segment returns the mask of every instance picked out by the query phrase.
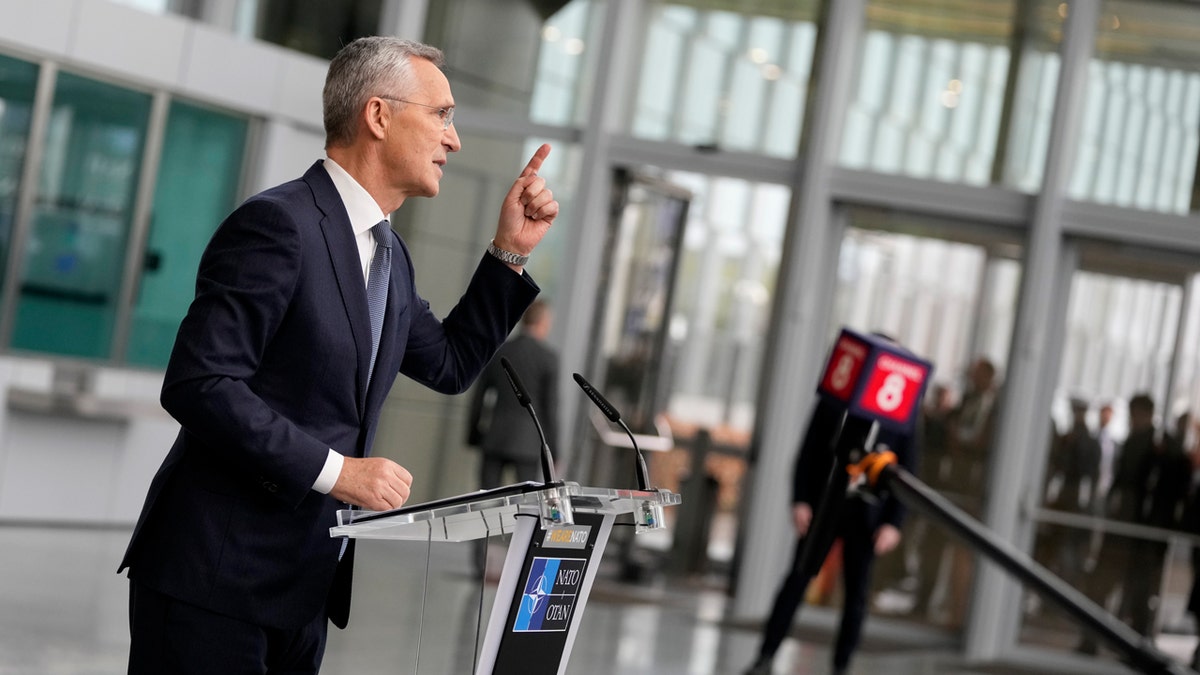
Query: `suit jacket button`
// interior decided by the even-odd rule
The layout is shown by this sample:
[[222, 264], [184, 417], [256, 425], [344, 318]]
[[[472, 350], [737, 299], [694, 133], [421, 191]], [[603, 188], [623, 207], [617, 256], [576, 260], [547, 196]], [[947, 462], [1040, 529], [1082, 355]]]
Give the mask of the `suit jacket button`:
[[268, 492], [275, 493], [279, 491], [279, 486], [271, 481], [266, 481], [261, 484]]

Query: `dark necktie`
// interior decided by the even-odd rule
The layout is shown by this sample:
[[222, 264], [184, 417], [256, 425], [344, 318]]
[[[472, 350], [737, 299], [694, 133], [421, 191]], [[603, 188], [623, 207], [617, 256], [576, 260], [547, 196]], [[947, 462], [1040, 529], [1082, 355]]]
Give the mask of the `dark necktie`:
[[391, 233], [389, 221], [385, 220], [374, 226], [371, 230], [377, 244], [369, 269], [367, 287], [367, 295], [372, 341], [368, 382], [369, 387], [379, 347], [384, 316], [385, 312], [390, 274], [391, 246]]
[[[379, 347], [390, 279], [391, 240], [390, 223], [385, 219], [373, 227], [371, 231], [377, 245], [369, 267], [367, 286], [367, 296], [371, 330], [372, 344], [370, 362], [367, 381], [369, 386]], [[345, 537], [342, 542], [338, 557], [340, 562], [346, 553], [350, 539]]]

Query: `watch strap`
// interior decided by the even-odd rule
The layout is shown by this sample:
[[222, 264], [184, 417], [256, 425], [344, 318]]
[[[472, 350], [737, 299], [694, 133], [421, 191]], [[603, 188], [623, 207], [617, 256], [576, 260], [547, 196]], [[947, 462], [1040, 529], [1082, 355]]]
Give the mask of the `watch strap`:
[[505, 263], [517, 266], [525, 266], [528, 262], [530, 256], [521, 255], [498, 248], [492, 240], [487, 247], [487, 253]]

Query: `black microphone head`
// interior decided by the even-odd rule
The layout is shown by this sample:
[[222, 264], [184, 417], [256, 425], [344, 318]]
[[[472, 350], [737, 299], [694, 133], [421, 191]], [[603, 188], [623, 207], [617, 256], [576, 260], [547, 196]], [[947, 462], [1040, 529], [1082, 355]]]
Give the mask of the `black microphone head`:
[[531, 399], [508, 359], [504, 357], [500, 357], [500, 363], [521, 406], [528, 408], [532, 405]]
[[585, 393], [609, 420], [615, 423], [620, 421], [621, 417], [619, 412], [585, 379], [578, 373], [573, 373], [573, 378]]

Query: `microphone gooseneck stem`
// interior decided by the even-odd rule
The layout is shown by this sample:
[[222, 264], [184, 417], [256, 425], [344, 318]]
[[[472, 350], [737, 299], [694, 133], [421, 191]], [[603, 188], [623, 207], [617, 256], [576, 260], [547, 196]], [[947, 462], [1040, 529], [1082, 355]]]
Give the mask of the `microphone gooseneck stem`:
[[548, 485], [556, 483], [557, 479], [555, 475], [552, 456], [544, 430], [537, 416], [532, 400], [508, 358], [500, 357], [500, 363], [519, 402], [530, 414], [541, 441], [540, 456], [544, 483]]
[[543, 477], [546, 484], [551, 484], [557, 482], [552, 459], [552, 455], [542, 426], [539, 421], [535, 411], [531, 404], [527, 408], [533, 420], [541, 441], [541, 451], [540, 455]]
[[639, 490], [644, 491], [648, 491], [651, 489], [648, 469], [643, 455], [637, 443], [634, 435], [626, 423], [622, 420], [618, 418], [617, 422], [623, 429], [629, 437], [634, 449], [636, 459], [635, 470]]

